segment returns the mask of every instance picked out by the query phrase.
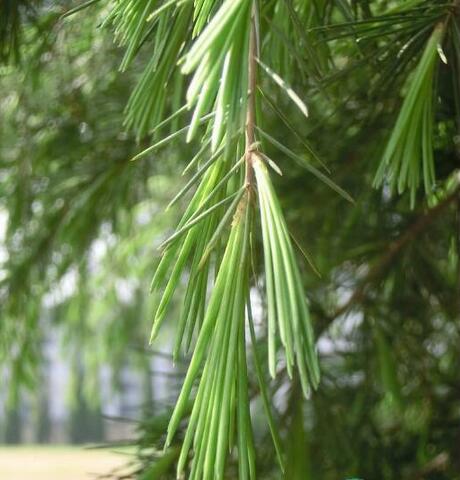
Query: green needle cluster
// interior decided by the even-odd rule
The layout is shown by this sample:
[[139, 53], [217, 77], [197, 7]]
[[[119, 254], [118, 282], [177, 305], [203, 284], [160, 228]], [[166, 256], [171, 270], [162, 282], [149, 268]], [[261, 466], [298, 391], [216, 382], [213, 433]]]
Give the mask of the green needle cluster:
[[286, 353], [286, 366], [289, 376], [292, 377], [292, 366], [297, 365], [300, 374], [301, 384], [305, 395], [309, 396], [311, 384], [316, 389], [320, 376], [311, 323], [304, 293], [288, 230], [275, 192], [266, 167], [260, 156], [255, 156], [254, 167], [257, 183], [258, 195], [262, 228], [268, 310], [268, 352], [269, 368], [272, 378], [276, 375], [277, 331]]
[[427, 194], [432, 192], [435, 181], [435, 174], [433, 152], [433, 128], [434, 123], [433, 112], [435, 97], [434, 88], [436, 67], [442, 51], [440, 46], [445, 32], [445, 24], [437, 24], [427, 43], [422, 56], [414, 72], [395, 125], [393, 129], [375, 179], [375, 185], [380, 186], [387, 177], [392, 190], [402, 194], [408, 188], [410, 191], [412, 207], [415, 203], [415, 193], [422, 180]]
[[[217, 6], [216, 2], [204, 0], [192, 2], [167, 2], [156, 11], [148, 1], [137, 14], [158, 23], [158, 30], [164, 18], [173, 21], [169, 31], [171, 43], [159, 38], [154, 55], [128, 105], [128, 120], [142, 134], [154, 123], [156, 132], [186, 112], [179, 105], [168, 118], [159, 121], [165, 101], [164, 90], [166, 79], [176, 73], [175, 63], [180, 67], [180, 74], [190, 75], [185, 95], [186, 109], [192, 111], [189, 124], [141, 152], [135, 159], [150, 155], [185, 131], [189, 142], [202, 130], [201, 146], [184, 171], [192, 177], [173, 199], [171, 205], [185, 198], [191, 189], [195, 190], [175, 231], [162, 244], [162, 257], [152, 282], [152, 289], [158, 297], [151, 338], [155, 338], [167, 317], [168, 307], [183, 276], [188, 275], [183, 307], [177, 325], [174, 359], [184, 352], [192, 352], [192, 359], [168, 429], [166, 448], [170, 445], [182, 421], [189, 413], [190, 400], [193, 404], [176, 471], [180, 479], [186, 472], [191, 479], [224, 479], [228, 454], [235, 447], [240, 479], [255, 479], [255, 458], [249, 403], [245, 332], [247, 311], [251, 311], [249, 296], [251, 284], [249, 239], [255, 238], [254, 208], [260, 206], [267, 285], [269, 361], [271, 375], [275, 377], [277, 348], [282, 345], [286, 353], [286, 366], [290, 376], [297, 367], [305, 396], [319, 384], [319, 370], [308, 309], [286, 224], [264, 163], [278, 167], [259, 151], [261, 144], [255, 136], [267, 137], [278, 149], [281, 144], [258, 128], [256, 110], [258, 85], [257, 72], [259, 66], [294, 103], [303, 115], [307, 115], [305, 104], [286, 82], [259, 58], [258, 3], [251, 0], [226, 0]], [[268, 404], [267, 389], [261, 368], [258, 363], [257, 376], [262, 392], [265, 410], [281, 469], [284, 463], [280, 439]], [[287, 149], [285, 153], [348, 199], [347, 194], [307, 161]], [[185, 25], [190, 23], [193, 18], [191, 42], [184, 37]], [[151, 103], [155, 110], [142, 111]]]
[[182, 77], [177, 68], [177, 59], [184, 47], [184, 39], [187, 35], [192, 17], [192, 7], [191, 2], [170, 2], [169, 8], [158, 7], [157, 0], [128, 0], [116, 2], [115, 6], [107, 20], [115, 25], [116, 37], [122, 45], [126, 46], [126, 52], [119, 69], [124, 70], [129, 66], [143, 44], [153, 37], [153, 51], [137, 85], [131, 95], [126, 108], [125, 124], [130, 128], [136, 131], [138, 138], [142, 138], [153, 130], [163, 120], [166, 106], [172, 90], [178, 93], [173, 94], [173, 108], [179, 108], [181, 101], [181, 85]]
[[190, 346], [195, 328], [202, 323], [206, 301], [206, 295], [210, 273], [210, 252], [220, 246], [219, 239], [235, 210], [237, 201], [241, 198], [242, 190], [236, 187], [236, 179], [231, 176], [238, 173], [241, 162], [231, 169], [229, 161], [219, 155], [213, 164], [204, 172], [200, 183], [173, 235], [164, 242], [165, 248], [162, 258], [152, 281], [151, 290], [162, 293], [155, 315], [151, 337], [151, 342], [155, 338], [166, 317], [167, 309], [183, 273], [188, 266], [190, 270], [190, 277], [186, 291], [183, 308], [178, 325], [178, 331], [174, 353], [175, 359], [179, 354], [181, 346], [184, 342], [186, 352]]
[[196, 381], [201, 368], [202, 372], [178, 463], [178, 478], [182, 474], [187, 464], [190, 449], [193, 448], [193, 459], [189, 479], [223, 479], [227, 453], [235, 444], [238, 450], [239, 478], [244, 479], [255, 478], [253, 438], [249, 412], [245, 336], [245, 306], [248, 299], [249, 275], [249, 236], [251, 229], [251, 210], [248, 200], [249, 195], [247, 191], [240, 202], [233, 218], [231, 231], [209, 302], [206, 313], [183, 386], [168, 428], [167, 447], [170, 443], [186, 410], [193, 385]]
[[[194, 109], [187, 136], [188, 141], [192, 140], [198, 131], [200, 118], [214, 108], [215, 117], [212, 125], [211, 146], [213, 151], [217, 148], [223, 138], [225, 132], [231, 135], [241, 127], [246, 109], [248, 84], [247, 71], [248, 56], [241, 53], [248, 50], [250, 26], [251, 0], [226, 0], [198, 37], [186, 55], [181, 69], [184, 74], [195, 73], [190, 81], [186, 96], [188, 107]], [[200, 30], [204, 17], [203, 11], [208, 11], [212, 2], [207, 2], [203, 0], [196, 2], [195, 10], [198, 14], [196, 30]], [[209, 5], [206, 10], [204, 4]]]

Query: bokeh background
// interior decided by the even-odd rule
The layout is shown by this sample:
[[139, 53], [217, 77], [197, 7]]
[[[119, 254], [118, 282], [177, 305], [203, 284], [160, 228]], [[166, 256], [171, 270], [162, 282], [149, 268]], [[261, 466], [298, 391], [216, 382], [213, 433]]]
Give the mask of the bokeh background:
[[[136, 153], [150, 144], [149, 138], [139, 140], [123, 125], [125, 105], [150, 54], [147, 43], [128, 72], [118, 72], [123, 50], [115, 45], [111, 28], [103, 23], [109, 6], [102, 1], [68, 18], [60, 18], [73, 2], [35, 2], [33, 10], [19, 10], [17, 49], [2, 48], [0, 78], [0, 376], [0, 479], [17, 480], [38, 474], [26, 468], [41, 449], [37, 445], [105, 445], [121, 454], [90, 459], [87, 471], [107, 472], [123, 464], [127, 478], [175, 478], [146, 475], [161, 458], [162, 437], [186, 367], [187, 358], [173, 366], [170, 355], [175, 319], [181, 307], [181, 291], [176, 295], [168, 324], [152, 347], [147, 344], [155, 299], [149, 295], [149, 284], [160, 254], [157, 247], [176, 223], [184, 204], [165, 211], [166, 204], [184, 183], [180, 173], [197, 148], [179, 140], [149, 157], [129, 162]], [[435, 150], [439, 187], [428, 201], [420, 191], [415, 208], [411, 208], [407, 196], [391, 196], [386, 188], [376, 190], [371, 186], [387, 137], [394, 123], [405, 81], [417, 57], [388, 77], [378, 89], [370, 88], [379, 64], [362, 58], [353, 41], [346, 38], [328, 43], [336, 58], [335, 71], [325, 73], [320, 82], [289, 78], [310, 108], [310, 120], [300, 117], [286, 99], [274, 93], [274, 105], [283, 112], [284, 121], [269, 106], [264, 106], [264, 129], [303, 153], [306, 140], [331, 172], [331, 178], [355, 198], [355, 205], [346, 201], [326, 185], [278, 152], [271, 152], [284, 174], [275, 181], [289, 225], [301, 249], [298, 256], [315, 326], [323, 378], [321, 386], [308, 402], [303, 400], [297, 384], [282, 376], [270, 386], [276, 417], [289, 452], [289, 465], [302, 465], [303, 479], [329, 480], [346, 478], [455, 480], [460, 478], [460, 271], [459, 124], [453, 112], [453, 94], [449, 87], [440, 88]], [[279, 478], [256, 381], [252, 378], [252, 402], [261, 478]], [[86, 478], [86, 472], [71, 476], [70, 465], [85, 463], [79, 456], [67, 459], [62, 472], [57, 465], [72, 448], [47, 448], [48, 480]], [[263, 295], [255, 288], [252, 293], [259, 329], [264, 331]], [[451, 76], [451, 65], [440, 67], [440, 86]], [[266, 45], [278, 50], [283, 62], [290, 62], [290, 54], [277, 45]], [[379, 48], [390, 49], [391, 36]], [[88, 456], [106, 450], [83, 450]]]

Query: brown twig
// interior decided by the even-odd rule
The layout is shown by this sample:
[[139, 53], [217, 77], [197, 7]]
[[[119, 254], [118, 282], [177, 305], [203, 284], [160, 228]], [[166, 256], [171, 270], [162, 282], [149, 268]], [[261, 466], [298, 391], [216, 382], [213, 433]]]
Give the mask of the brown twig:
[[245, 182], [248, 187], [252, 186], [254, 178], [253, 171], [253, 160], [254, 150], [256, 142], [255, 137], [256, 113], [256, 103], [257, 73], [257, 44], [256, 5], [254, 1], [252, 7], [248, 60], [248, 101], [246, 123], [246, 134], [245, 157], [246, 165]]
[[348, 312], [351, 307], [365, 299], [368, 286], [380, 278], [386, 269], [393, 261], [398, 254], [422, 232], [428, 228], [438, 216], [442, 212], [452, 203], [459, 200], [460, 186], [453, 193], [437, 205], [418, 218], [403, 234], [390, 244], [387, 250], [376, 265], [372, 267], [348, 300], [343, 306], [339, 307], [329, 319], [328, 324], [338, 317]]

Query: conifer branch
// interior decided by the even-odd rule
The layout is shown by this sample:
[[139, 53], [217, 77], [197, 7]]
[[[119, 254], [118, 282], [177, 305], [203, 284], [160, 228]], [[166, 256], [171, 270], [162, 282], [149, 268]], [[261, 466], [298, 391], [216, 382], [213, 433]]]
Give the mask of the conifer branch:
[[371, 268], [355, 290], [345, 304], [338, 308], [328, 320], [328, 326], [337, 318], [349, 312], [355, 305], [359, 304], [365, 300], [367, 291], [370, 284], [377, 282], [381, 278], [385, 271], [392, 263], [405, 247], [417, 239], [419, 235], [426, 231], [439, 216], [454, 202], [460, 200], [460, 187], [457, 187], [452, 193], [434, 207], [430, 209], [421, 215], [393, 242], [388, 247], [377, 263]]

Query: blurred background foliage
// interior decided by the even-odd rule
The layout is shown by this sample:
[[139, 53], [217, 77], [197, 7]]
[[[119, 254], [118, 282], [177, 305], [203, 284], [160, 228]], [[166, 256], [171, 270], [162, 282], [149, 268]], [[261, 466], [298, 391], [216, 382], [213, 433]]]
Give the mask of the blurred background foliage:
[[[310, 401], [303, 400], [298, 383], [282, 376], [270, 384], [269, 394], [288, 454], [286, 479], [333, 479], [357, 476], [364, 479], [460, 479], [460, 271], [459, 122], [454, 111], [456, 89], [449, 82], [458, 72], [454, 62], [439, 66], [434, 142], [437, 184], [428, 199], [420, 191], [413, 209], [408, 195], [390, 195], [388, 184], [378, 191], [371, 185], [402, 101], [401, 95], [430, 32], [416, 37], [397, 59], [396, 54], [414, 34], [391, 23], [384, 35], [378, 31], [363, 42], [356, 42], [357, 29], [345, 34], [339, 29], [309, 29], [314, 48], [325, 52], [310, 79], [289, 75], [294, 59], [282, 41], [263, 44], [284, 68], [281, 72], [309, 102], [310, 120], [301, 119], [290, 102], [273, 90], [273, 98], [260, 106], [264, 113], [264, 130], [276, 133], [292, 150], [302, 151], [306, 139], [331, 172], [331, 177], [356, 200], [352, 206], [305, 170], [266, 146], [284, 174], [275, 181], [291, 231], [320, 274], [302, 262], [303, 281], [309, 297], [318, 344], [323, 380]], [[163, 210], [180, 185], [178, 174], [193, 154], [192, 148], [179, 141], [135, 163], [128, 160], [149, 143], [149, 137], [139, 141], [123, 127], [124, 109], [148, 56], [148, 43], [127, 72], [117, 72], [124, 53], [114, 45], [111, 30], [102, 25], [108, 11], [107, 1], [98, 2], [68, 18], [61, 17], [75, 2], [4, 2], [1, 7], [0, 127], [0, 296], [1, 308], [0, 347], [1, 373], [8, 387], [3, 399], [5, 413], [4, 430], [17, 409], [21, 392], [28, 391], [38, 399], [46, 376], [44, 346], [52, 332], [59, 332], [60, 346], [71, 366], [70, 397], [102, 411], [98, 372], [109, 364], [115, 389], [125, 366], [145, 373], [144, 391], [140, 395], [147, 415], [139, 422], [138, 453], [129, 469], [134, 479], [174, 478], [175, 445], [164, 454], [160, 451], [178, 383], [170, 382], [167, 399], [152, 403], [156, 383], [151, 381], [151, 354], [146, 349], [153, 301], [147, 290], [158, 256], [157, 247], [175, 222], [179, 209]], [[260, 478], [280, 478], [255, 376], [251, 375], [251, 393]], [[369, 1], [337, 2], [320, 1], [334, 23], [360, 21], [391, 9], [402, 2]], [[171, 330], [165, 330], [156, 346], [167, 355], [170, 350]], [[262, 22], [262, 28], [274, 28], [282, 38], [284, 25], [281, 11], [278, 26]], [[170, 329], [174, 328], [175, 310], [169, 316]], [[262, 295], [254, 288], [255, 302]]]

